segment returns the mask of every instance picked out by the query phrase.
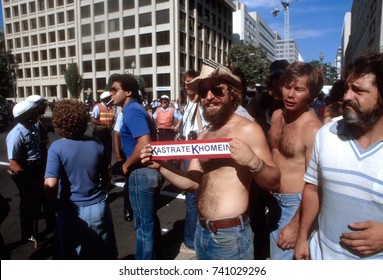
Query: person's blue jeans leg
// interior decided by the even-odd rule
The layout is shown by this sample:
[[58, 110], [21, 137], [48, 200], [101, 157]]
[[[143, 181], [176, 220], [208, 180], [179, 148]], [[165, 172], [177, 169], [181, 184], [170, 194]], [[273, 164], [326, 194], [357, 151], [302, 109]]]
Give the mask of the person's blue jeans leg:
[[212, 233], [211, 231], [204, 228], [198, 222], [196, 229], [194, 246], [195, 244], [196, 255], [198, 260], [254, 260], [253, 232], [248, 219], [240, 225], [235, 227], [222, 229], [218, 229], [217, 233]]
[[282, 250], [277, 244], [279, 238], [279, 234], [282, 229], [291, 221], [294, 216], [300, 205], [301, 199], [301, 193], [293, 194], [279, 194], [275, 193], [273, 195], [277, 201], [279, 206], [280, 214], [279, 220], [277, 222], [277, 228], [270, 233], [270, 258], [273, 260], [292, 260], [294, 255], [294, 249]]
[[184, 244], [187, 248], [192, 249], [194, 249], [194, 240], [196, 228], [197, 220], [198, 220], [197, 201], [197, 195], [198, 197], [197, 191], [193, 191], [195, 192], [187, 192], [185, 201], [186, 205], [186, 214], [185, 218], [184, 235]]
[[156, 250], [158, 246], [156, 241], [158, 241], [160, 232], [159, 221], [156, 212], [157, 212], [156, 203], [158, 199], [161, 176], [156, 170], [148, 168], [139, 168], [132, 171], [128, 177], [128, 181], [131, 204], [133, 209], [135, 226], [136, 228], [136, 260], [151, 260], [156, 258]]

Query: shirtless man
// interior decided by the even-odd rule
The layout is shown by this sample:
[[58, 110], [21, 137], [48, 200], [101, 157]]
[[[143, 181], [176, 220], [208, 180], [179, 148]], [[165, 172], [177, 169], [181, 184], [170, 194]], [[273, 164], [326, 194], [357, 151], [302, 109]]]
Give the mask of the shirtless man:
[[199, 193], [197, 205], [199, 216], [194, 242], [197, 259], [254, 259], [253, 235], [247, 214], [249, 203], [249, 188], [253, 177], [261, 187], [271, 190], [277, 190], [280, 178], [279, 170], [273, 160], [264, 134], [260, 126], [234, 113], [242, 98], [242, 89], [240, 78], [232, 73], [228, 68], [221, 66], [210, 71], [208, 66], [203, 65], [200, 76], [188, 83], [188, 87], [198, 92], [204, 109], [203, 116], [210, 124], [208, 128], [198, 135], [198, 139], [232, 138], [230, 145], [231, 159], [192, 159], [187, 172], [173, 169], [164, 162], [155, 162], [151, 161], [152, 150], [149, 144], [141, 152], [142, 162], [152, 168], [157, 168], [166, 179], [179, 188], [192, 191], [198, 189]]
[[293, 250], [297, 236], [299, 224], [299, 209], [304, 183], [303, 179], [309, 160], [316, 133], [322, 124], [314, 112], [310, 109], [309, 105], [312, 101], [319, 93], [323, 85], [323, 79], [322, 74], [308, 63], [303, 63], [297, 62], [288, 66], [281, 78], [283, 100], [285, 108], [277, 110], [273, 113], [270, 131], [269, 132], [269, 142], [272, 152], [273, 158], [280, 170], [281, 176], [280, 187], [277, 193], [272, 193], [277, 203], [276, 209], [271, 209], [271, 216], [275, 219], [272, 223], [272, 230], [270, 234], [270, 258], [280, 260], [293, 260]]

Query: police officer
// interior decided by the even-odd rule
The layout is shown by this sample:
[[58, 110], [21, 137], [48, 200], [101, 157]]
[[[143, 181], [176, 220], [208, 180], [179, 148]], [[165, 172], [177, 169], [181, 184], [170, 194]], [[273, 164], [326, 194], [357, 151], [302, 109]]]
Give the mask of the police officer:
[[22, 241], [31, 241], [35, 243], [35, 248], [37, 245], [36, 236], [38, 232], [37, 224], [39, 200], [39, 193], [43, 187], [44, 167], [42, 164], [42, 157], [40, 145], [40, 140], [36, 124], [38, 120], [38, 112], [36, 104], [32, 102], [24, 100], [16, 104], [13, 109], [13, 115], [17, 124], [9, 133], [6, 139], [8, 156], [10, 167], [10, 172], [14, 181], [20, 192], [20, 223], [21, 227]]

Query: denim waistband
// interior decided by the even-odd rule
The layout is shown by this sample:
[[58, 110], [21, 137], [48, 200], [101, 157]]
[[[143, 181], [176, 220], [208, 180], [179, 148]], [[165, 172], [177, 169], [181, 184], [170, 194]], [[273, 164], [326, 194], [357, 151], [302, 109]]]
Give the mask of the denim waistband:
[[277, 193], [273, 193], [273, 195], [276, 199], [277, 200], [281, 203], [286, 204], [296, 203], [300, 203], [302, 197], [302, 193], [286, 194]]

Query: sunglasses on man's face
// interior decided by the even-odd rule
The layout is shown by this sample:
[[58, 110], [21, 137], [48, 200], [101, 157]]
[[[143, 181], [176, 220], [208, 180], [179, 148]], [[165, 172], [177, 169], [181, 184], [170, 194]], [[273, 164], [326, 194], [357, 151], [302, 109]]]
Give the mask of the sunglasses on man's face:
[[206, 98], [207, 95], [209, 91], [214, 95], [217, 97], [221, 97], [224, 96], [224, 89], [218, 85], [210, 87], [200, 87], [199, 90], [198, 95], [202, 98]]

